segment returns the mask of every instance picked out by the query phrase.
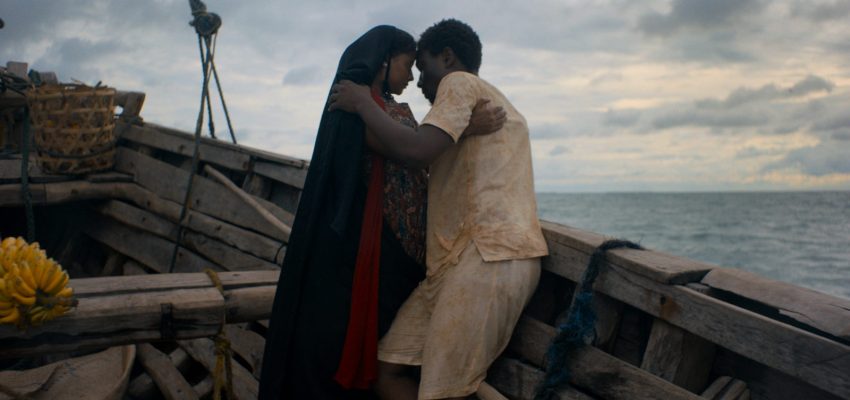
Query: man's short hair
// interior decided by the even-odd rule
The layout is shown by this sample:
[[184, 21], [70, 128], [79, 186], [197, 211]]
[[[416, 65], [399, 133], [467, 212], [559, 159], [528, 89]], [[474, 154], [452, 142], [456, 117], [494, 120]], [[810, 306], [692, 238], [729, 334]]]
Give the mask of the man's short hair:
[[482, 45], [477, 34], [470, 26], [465, 23], [455, 19], [445, 19], [430, 27], [422, 33], [418, 43], [419, 51], [426, 50], [433, 55], [440, 54], [446, 47], [451, 48], [457, 57], [470, 72], [477, 73], [481, 65], [482, 53]]

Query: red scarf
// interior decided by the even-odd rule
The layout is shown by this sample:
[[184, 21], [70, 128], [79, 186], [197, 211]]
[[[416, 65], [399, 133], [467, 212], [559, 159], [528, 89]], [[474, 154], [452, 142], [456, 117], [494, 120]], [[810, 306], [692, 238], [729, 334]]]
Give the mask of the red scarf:
[[[377, 377], [378, 307], [379, 269], [381, 250], [381, 240], [383, 220], [384, 158], [373, 153], [370, 177], [364, 211], [359, 244], [354, 273], [349, 321], [342, 356], [334, 379], [345, 388], [368, 389]], [[378, 93], [373, 90], [372, 97], [382, 109], [386, 109], [385, 103]]]

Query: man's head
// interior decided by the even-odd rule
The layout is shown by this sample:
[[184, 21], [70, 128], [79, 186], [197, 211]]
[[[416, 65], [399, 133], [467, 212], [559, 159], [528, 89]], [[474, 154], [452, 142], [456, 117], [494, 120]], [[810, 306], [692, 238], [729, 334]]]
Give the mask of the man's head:
[[418, 84], [426, 98], [433, 103], [436, 95], [438, 85], [444, 76], [451, 72], [458, 71], [464, 71], [477, 74], [481, 63], [482, 53], [482, 46], [478, 36], [470, 26], [460, 21], [453, 19], [445, 19], [428, 28], [421, 36], [418, 45], [416, 66], [420, 71], [420, 76]]

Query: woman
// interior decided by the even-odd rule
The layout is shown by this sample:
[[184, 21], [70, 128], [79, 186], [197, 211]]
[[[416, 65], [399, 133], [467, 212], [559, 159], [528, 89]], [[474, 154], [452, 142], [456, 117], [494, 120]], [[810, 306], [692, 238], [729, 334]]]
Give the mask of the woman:
[[[325, 111], [322, 116], [314, 150], [280, 276], [267, 338], [259, 395], [260, 399], [339, 399], [368, 397], [367, 388], [375, 380], [377, 339], [385, 333], [400, 306], [424, 276], [424, 240], [427, 180], [427, 171], [405, 167], [371, 152], [367, 143], [371, 139], [359, 117], [350, 113]], [[348, 46], [340, 59], [334, 83], [344, 79], [372, 86], [374, 100], [395, 119], [406, 124], [417, 124], [408, 107], [393, 101], [391, 94], [400, 94], [412, 79], [411, 69], [416, 57], [415, 41], [409, 34], [391, 26], [377, 26]], [[500, 110], [480, 110], [476, 108], [471, 129], [490, 133], [500, 128]]]

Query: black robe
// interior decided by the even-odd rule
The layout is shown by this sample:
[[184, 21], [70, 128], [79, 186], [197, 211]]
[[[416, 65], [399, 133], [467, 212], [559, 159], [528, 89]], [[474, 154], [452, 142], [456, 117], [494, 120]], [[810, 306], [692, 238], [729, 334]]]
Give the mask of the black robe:
[[[333, 380], [341, 355], [349, 317], [352, 285], [367, 187], [363, 178], [364, 124], [357, 115], [340, 111], [329, 112], [324, 108], [312, 157], [283, 264], [272, 311], [266, 342], [259, 393], [259, 399], [326, 399], [369, 398], [369, 394], [362, 391], [345, 391]], [[398, 309], [424, 276], [424, 268], [407, 255], [385, 221], [382, 233], [379, 285], [379, 337], [386, 333]], [[379, 26], [372, 29], [349, 46], [341, 57], [333, 83], [346, 79], [362, 84], [371, 84], [383, 62], [387, 61], [394, 26]]]

